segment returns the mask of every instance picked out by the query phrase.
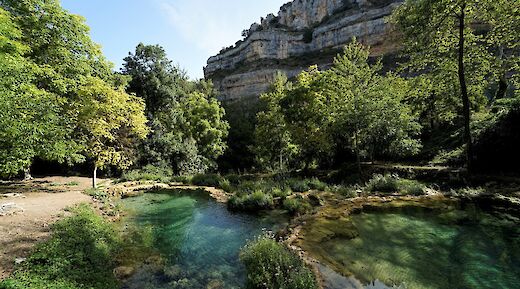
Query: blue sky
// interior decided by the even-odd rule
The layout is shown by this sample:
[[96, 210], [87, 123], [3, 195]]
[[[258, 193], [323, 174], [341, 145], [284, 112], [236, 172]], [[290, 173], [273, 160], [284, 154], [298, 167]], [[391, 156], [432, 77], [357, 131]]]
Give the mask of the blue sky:
[[193, 79], [203, 77], [203, 67], [209, 57], [216, 54], [223, 47], [232, 45], [241, 38], [241, 31], [269, 13], [277, 13], [279, 7], [288, 0], [262, 0], [258, 1], [242, 0], [62, 0], [63, 7], [73, 13], [84, 16], [91, 29], [91, 34], [94, 41], [102, 45], [104, 54], [119, 68], [123, 58], [127, 56], [129, 51], [134, 51], [136, 45], [140, 42], [147, 44], [159, 44], [165, 48], [170, 59], [184, 68]]

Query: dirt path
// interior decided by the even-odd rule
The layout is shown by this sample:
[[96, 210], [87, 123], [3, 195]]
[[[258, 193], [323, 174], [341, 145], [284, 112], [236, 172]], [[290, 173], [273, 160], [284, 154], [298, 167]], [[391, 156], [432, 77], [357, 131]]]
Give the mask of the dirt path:
[[81, 203], [87, 203], [92, 202], [91, 197], [81, 193], [92, 184], [89, 178], [74, 177], [47, 177], [25, 182], [0, 182], [0, 206], [4, 205], [14, 208], [4, 216], [0, 216], [0, 280], [6, 278], [13, 269], [15, 259], [26, 257], [36, 243], [46, 239], [49, 234], [49, 225], [66, 215], [65, 208]]

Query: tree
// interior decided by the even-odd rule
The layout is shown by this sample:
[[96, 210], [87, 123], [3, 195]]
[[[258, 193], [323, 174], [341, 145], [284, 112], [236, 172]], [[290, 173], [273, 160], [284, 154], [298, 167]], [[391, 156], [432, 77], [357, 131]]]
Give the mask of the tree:
[[293, 158], [298, 155], [299, 151], [298, 145], [294, 144], [292, 140], [292, 136], [288, 129], [284, 114], [280, 105], [280, 101], [284, 98], [288, 88], [288, 81], [286, 76], [278, 74], [274, 82], [271, 87], [270, 91], [261, 95], [260, 99], [266, 103], [267, 108], [257, 114], [257, 125], [254, 134], [255, 143], [254, 150], [258, 163], [263, 167], [273, 170], [277, 170], [281, 172], [289, 168], [294, 159]]
[[0, 8], [0, 72], [1, 76], [0, 81], [0, 175], [15, 175], [22, 171], [28, 172], [34, 158], [38, 157], [43, 159], [74, 162], [82, 159], [78, 152], [80, 148], [79, 144], [72, 139], [72, 131], [70, 122], [64, 115], [64, 110], [62, 106], [64, 99], [60, 96], [46, 91], [37, 87], [39, 80], [38, 75], [43, 71], [40, 67], [25, 57], [30, 51], [29, 47], [21, 43], [22, 33], [12, 20], [10, 13]]
[[225, 112], [215, 97], [215, 92], [211, 82], [200, 81], [190, 82], [182, 71], [172, 64], [162, 47], [139, 44], [135, 52], [125, 59], [123, 74], [130, 76], [131, 80], [128, 91], [144, 99], [147, 105], [147, 116], [152, 128], [152, 134], [141, 145], [141, 164], [152, 164], [158, 166], [168, 166], [175, 169], [178, 174], [191, 174], [204, 172], [215, 167], [215, 161], [224, 151], [226, 147], [225, 140], [227, 136], [229, 127], [224, 118]]
[[144, 102], [137, 97], [127, 94], [122, 87], [114, 88], [99, 78], [88, 77], [78, 91], [78, 97], [76, 106], [79, 111], [78, 119], [82, 137], [82, 141], [86, 144], [85, 153], [93, 163], [93, 185], [95, 189], [98, 168], [102, 169], [109, 165], [117, 166], [122, 169], [128, 168], [131, 164], [132, 143], [136, 143], [135, 139], [144, 139], [149, 131], [144, 113]]
[[326, 72], [326, 94], [330, 100], [331, 117], [334, 134], [339, 140], [338, 142], [346, 144], [355, 154], [358, 170], [361, 171], [360, 161], [362, 157], [368, 157], [372, 159], [376, 156], [404, 156], [417, 153], [420, 147], [420, 142], [414, 138], [420, 131], [420, 125], [415, 121], [415, 116], [404, 102], [405, 98], [411, 91], [406, 81], [392, 74], [384, 76], [379, 73], [382, 67], [379, 62], [374, 65], [368, 63], [370, 53], [368, 48], [365, 48], [355, 40], [345, 47], [344, 53], [336, 57], [332, 68]]
[[[464, 141], [466, 145], [466, 163], [469, 171], [473, 160], [472, 139], [470, 124], [472, 111], [480, 108], [485, 102], [484, 91], [489, 85], [491, 78], [500, 79], [499, 91], [503, 89], [507, 70], [511, 71], [512, 65], [499, 64], [496, 51], [501, 51], [498, 58], [504, 60], [509, 58], [504, 56], [504, 51], [518, 47], [518, 19], [519, 1], [493, 0], [408, 0], [393, 14], [393, 20], [404, 37], [405, 52], [410, 56], [410, 63], [407, 67], [414, 72], [427, 72], [431, 74], [442, 75], [436, 79], [449, 80], [457, 79], [456, 93], [460, 95], [462, 106], [460, 113], [463, 119]], [[444, 92], [449, 91], [445, 85], [437, 86], [441, 88]], [[497, 95], [503, 94], [497, 91]]]

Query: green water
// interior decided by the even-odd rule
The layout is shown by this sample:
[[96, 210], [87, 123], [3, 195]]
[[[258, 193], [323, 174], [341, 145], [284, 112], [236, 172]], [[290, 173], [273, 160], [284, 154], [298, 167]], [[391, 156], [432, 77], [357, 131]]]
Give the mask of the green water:
[[239, 250], [247, 241], [262, 233], [264, 229], [271, 230], [287, 221], [284, 216], [274, 214], [259, 216], [232, 213], [227, 210], [225, 205], [216, 202], [203, 192], [162, 191], [124, 200], [122, 204], [125, 211], [129, 213], [124, 222], [130, 226], [151, 230], [153, 248], [160, 253], [164, 261], [157, 264], [144, 264], [138, 268], [135, 274], [124, 284], [123, 288], [239, 288], [243, 285], [245, 278], [245, 271], [238, 258]]
[[[413, 289], [520, 289], [520, 224], [516, 220], [488, 214], [473, 206], [463, 210], [439, 211], [414, 208], [365, 212], [352, 216], [350, 220], [356, 233], [353, 238], [345, 237], [336, 237], [316, 243], [309, 241], [303, 246], [325, 265], [321, 270], [328, 279], [327, 288], [390, 288], [394, 287]], [[317, 229], [309, 226], [307, 230]], [[339, 277], [339, 274], [350, 278]]]

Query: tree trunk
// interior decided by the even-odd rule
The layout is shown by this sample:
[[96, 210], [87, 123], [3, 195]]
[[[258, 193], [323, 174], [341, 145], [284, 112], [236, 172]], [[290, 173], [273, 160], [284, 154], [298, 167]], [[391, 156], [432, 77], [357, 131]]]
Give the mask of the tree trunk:
[[24, 171], [24, 181], [26, 181], [33, 180], [33, 176], [32, 178], [30, 171], [30, 166], [28, 169], [27, 167]]
[[465, 25], [465, 14], [466, 4], [464, 3], [461, 7], [461, 13], [459, 16], [459, 41], [458, 64], [458, 74], [460, 83], [463, 106], [464, 132], [464, 141], [467, 147], [466, 160], [466, 164], [468, 171], [472, 171], [473, 153], [471, 131], [470, 127], [471, 113], [470, 104], [465, 76], [464, 58], [465, 48], [465, 39], [464, 35]]
[[92, 182], [92, 186], [94, 189], [97, 188], [97, 165], [94, 165], [93, 173]]
[[358, 144], [358, 133], [356, 132], [354, 136], [354, 143], [356, 159], [357, 166], [358, 172], [359, 173], [361, 174], [362, 169], [361, 168], [361, 162], [359, 149]]

